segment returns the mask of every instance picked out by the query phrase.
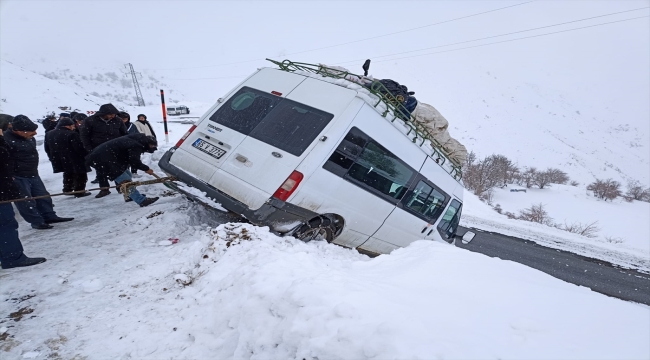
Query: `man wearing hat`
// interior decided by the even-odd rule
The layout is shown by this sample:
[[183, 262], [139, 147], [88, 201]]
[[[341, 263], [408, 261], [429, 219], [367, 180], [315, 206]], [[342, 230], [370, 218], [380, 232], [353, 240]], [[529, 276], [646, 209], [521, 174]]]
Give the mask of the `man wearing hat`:
[[46, 133], [52, 130], [56, 127], [57, 121], [56, 117], [52, 114], [53, 115], [47, 115], [43, 121], [42, 120], [42, 124], [44, 128]]
[[[89, 153], [98, 146], [108, 141], [122, 136], [127, 134], [127, 130], [122, 120], [116, 117], [120, 111], [111, 104], [105, 104], [100, 107], [98, 112], [84, 120], [83, 124], [80, 128], [81, 139], [85, 149]], [[102, 187], [107, 188], [110, 186], [107, 178], [102, 178], [98, 175], [96, 179], [91, 182], [98, 183]], [[99, 198], [110, 194], [109, 189], [104, 189], [94, 197]]]
[[[46, 189], [38, 173], [39, 157], [34, 137], [39, 126], [23, 115], [17, 115], [12, 122], [12, 129], [4, 135], [10, 154], [10, 165], [13, 171], [14, 182], [19, 190], [20, 198], [28, 198], [46, 195], [50, 195]], [[24, 219], [35, 229], [52, 229], [51, 223], [64, 222], [74, 220], [74, 218], [61, 218], [54, 212], [51, 198], [47, 197], [41, 199], [15, 202], [16, 206]]]
[[[50, 160], [54, 173], [63, 172], [63, 192], [81, 191], [85, 190], [87, 181], [87, 170], [85, 164], [85, 157], [87, 154], [83, 146], [79, 133], [75, 131], [75, 122], [69, 118], [60, 119], [55, 130], [48, 132], [45, 136], [44, 148]], [[82, 197], [91, 195], [91, 192], [76, 193], [74, 197]]]
[[[0, 204], [0, 262], [3, 269], [35, 265], [46, 261], [46, 258], [30, 258], [25, 255], [23, 247], [18, 235], [18, 225], [11, 203]], [[4, 132], [7, 131], [9, 123], [13, 120], [13, 117], [4, 114], [0, 114], [0, 201], [12, 200], [18, 198], [19, 194], [13, 180], [13, 168], [10, 162], [10, 155], [7, 144], [4, 138]]]

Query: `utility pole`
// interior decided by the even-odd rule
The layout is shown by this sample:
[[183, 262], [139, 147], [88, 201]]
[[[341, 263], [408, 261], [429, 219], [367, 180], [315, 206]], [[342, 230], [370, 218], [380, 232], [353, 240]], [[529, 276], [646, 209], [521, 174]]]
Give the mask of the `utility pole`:
[[136, 97], [138, 102], [138, 106], [144, 106], [146, 105], [141, 92], [137, 78], [137, 75], [141, 75], [140, 73], [136, 73], [131, 63], [129, 63], [124, 66], [129, 68], [130, 69], [130, 73], [132, 77], [134, 88], [136, 93]]

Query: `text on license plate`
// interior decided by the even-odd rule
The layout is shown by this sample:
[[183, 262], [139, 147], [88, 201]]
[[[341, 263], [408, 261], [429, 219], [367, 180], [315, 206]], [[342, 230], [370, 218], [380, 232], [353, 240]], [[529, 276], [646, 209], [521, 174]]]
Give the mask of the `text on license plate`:
[[226, 152], [226, 151], [205, 141], [201, 139], [197, 139], [192, 145], [194, 147], [205, 153], [206, 153], [218, 159], [220, 159]]

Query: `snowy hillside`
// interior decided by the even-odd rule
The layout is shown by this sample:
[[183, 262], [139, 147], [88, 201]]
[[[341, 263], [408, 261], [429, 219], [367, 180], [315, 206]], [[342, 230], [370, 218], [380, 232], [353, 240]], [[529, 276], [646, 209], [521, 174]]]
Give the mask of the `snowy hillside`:
[[[89, 95], [102, 98], [118, 105], [129, 106], [136, 106], [137, 104], [132, 78], [128, 68], [116, 62], [101, 62], [90, 64], [69, 60], [61, 64], [46, 58], [12, 61], [6, 59], [12, 56], [4, 56], [0, 68], [6, 67], [12, 69], [19, 68], [23, 71], [27, 71], [37, 74], [64, 85], [85, 96]], [[166, 90], [166, 100], [170, 105], [187, 100], [179, 89], [170, 87], [164, 80], [136, 68], [138, 82], [146, 105], [160, 105], [160, 89]], [[56, 94], [56, 90], [52, 89], [46, 94]], [[68, 106], [72, 105], [63, 103], [58, 106]]]

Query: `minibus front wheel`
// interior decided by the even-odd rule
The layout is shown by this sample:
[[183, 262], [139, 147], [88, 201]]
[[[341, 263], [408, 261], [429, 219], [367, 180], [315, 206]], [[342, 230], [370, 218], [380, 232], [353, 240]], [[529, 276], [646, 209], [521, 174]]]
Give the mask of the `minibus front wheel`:
[[296, 238], [305, 242], [308, 242], [314, 240], [324, 240], [328, 242], [333, 241], [340, 231], [337, 227], [334, 220], [328, 216], [324, 215], [321, 215], [299, 226], [291, 235]]

